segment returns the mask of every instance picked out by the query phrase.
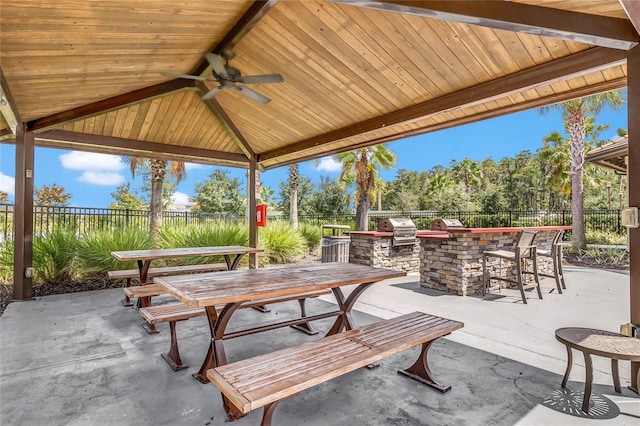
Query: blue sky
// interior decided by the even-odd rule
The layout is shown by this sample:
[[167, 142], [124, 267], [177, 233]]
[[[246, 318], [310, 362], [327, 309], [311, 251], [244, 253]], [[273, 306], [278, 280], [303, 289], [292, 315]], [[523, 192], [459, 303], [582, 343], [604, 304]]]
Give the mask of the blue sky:
[[[559, 112], [554, 111], [542, 117], [536, 109], [405, 139], [390, 143], [386, 145], [397, 154], [397, 165], [395, 170], [382, 170], [383, 180], [392, 180], [400, 168], [415, 171], [425, 171], [436, 165], [447, 166], [451, 160], [461, 160], [466, 157], [479, 162], [490, 156], [496, 161], [524, 150], [536, 151], [542, 144], [543, 137], [554, 131], [564, 132], [563, 123]], [[127, 166], [119, 157], [73, 151], [35, 148], [35, 187], [57, 183], [73, 196], [68, 205], [80, 207], [107, 207], [113, 200], [110, 194], [123, 182], [132, 182], [132, 189], [142, 185], [138, 178], [133, 180]], [[0, 190], [9, 193], [9, 201], [13, 202], [15, 170], [15, 147], [11, 144], [0, 144]], [[175, 199], [178, 204], [185, 203], [189, 196], [194, 195], [194, 185], [207, 179], [214, 167], [194, 164], [187, 164], [187, 177], [177, 188]], [[597, 123], [610, 125], [610, 129], [602, 134], [602, 138], [615, 138], [617, 128], [627, 128], [627, 111], [626, 106], [617, 111], [604, 109], [597, 118]], [[301, 163], [299, 172], [316, 183], [323, 174], [335, 178], [340, 174], [337, 166], [330, 158], [325, 158], [316, 166], [311, 162]], [[287, 167], [269, 170], [261, 174], [262, 185], [268, 186], [278, 194], [279, 183], [286, 179]], [[229, 168], [232, 177], [238, 177], [246, 186], [246, 170]]]

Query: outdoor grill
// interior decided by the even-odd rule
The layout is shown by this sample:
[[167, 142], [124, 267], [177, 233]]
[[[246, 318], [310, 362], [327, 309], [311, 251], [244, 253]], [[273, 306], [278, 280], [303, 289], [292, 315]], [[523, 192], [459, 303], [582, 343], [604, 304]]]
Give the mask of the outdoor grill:
[[413, 221], [408, 218], [387, 218], [389, 219], [384, 219], [378, 222], [378, 232], [393, 232], [392, 246], [413, 245], [416, 241], [417, 229]]
[[463, 224], [457, 219], [445, 219], [436, 219], [432, 221], [430, 229], [435, 230], [444, 231], [452, 229], [459, 229], [464, 228]]

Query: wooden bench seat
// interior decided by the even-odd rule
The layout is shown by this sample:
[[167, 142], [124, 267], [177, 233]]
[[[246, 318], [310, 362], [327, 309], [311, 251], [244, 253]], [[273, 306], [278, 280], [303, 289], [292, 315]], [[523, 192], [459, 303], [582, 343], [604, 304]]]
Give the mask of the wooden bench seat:
[[[151, 280], [156, 276], [175, 275], [194, 273], [212, 272], [217, 271], [227, 270], [227, 263], [216, 263], [214, 264], [207, 264], [185, 265], [150, 268], [147, 273], [147, 284], [152, 284]], [[132, 294], [139, 290], [125, 291], [132, 286], [132, 280], [139, 281], [139, 269], [130, 269], [128, 270], [122, 270], [108, 271], [107, 275], [109, 279], [120, 280], [126, 280], [123, 286], [123, 291], [125, 295], [121, 302], [125, 306], [132, 306], [131, 300]], [[156, 296], [164, 292], [154, 294], [144, 294], [141, 296], [135, 295], [135, 297], [149, 297]], [[143, 294], [145, 291], [152, 292], [151, 288], [146, 290], [140, 290]], [[145, 283], [141, 283], [140, 287], [143, 287]]]
[[[210, 272], [215, 271], [227, 270], [227, 266], [226, 263], [216, 263], [214, 264], [205, 264], [185, 265], [149, 268], [147, 275], [147, 278], [152, 278], [156, 276], [185, 274], [190, 273]], [[139, 269], [130, 269], [128, 270], [117, 270], [108, 272], [108, 277], [111, 279], [139, 279]]]
[[422, 344], [422, 352], [414, 365], [400, 373], [422, 382], [442, 392], [448, 391], [450, 387], [437, 384], [428, 367], [427, 352], [431, 344], [437, 339], [463, 327], [463, 323], [419, 312], [383, 321], [314, 341], [207, 370], [207, 378], [217, 386], [223, 395], [224, 406], [229, 420], [234, 420], [257, 408], [264, 407], [261, 426], [269, 426], [277, 403], [299, 392], [415, 346]]
[[[182, 363], [179, 353], [176, 331], [176, 321], [182, 321], [207, 314], [204, 308], [191, 308], [179, 302], [158, 305], [141, 307], [138, 311], [145, 320], [142, 327], [149, 331], [149, 326], [154, 326], [160, 323], [169, 322], [170, 327], [171, 339], [170, 349], [168, 353], [163, 353], [162, 356], [172, 368], [175, 372], [188, 367]], [[306, 317], [305, 300], [308, 298], [313, 298], [325, 295], [331, 294], [331, 290], [326, 289], [279, 297], [267, 298], [253, 301], [242, 304], [240, 308], [245, 308], [260, 307], [265, 305], [295, 300], [299, 301], [301, 312], [301, 318]], [[293, 327], [311, 335], [319, 333], [312, 328], [308, 322], [292, 326]], [[219, 313], [225, 306], [216, 306], [217, 313]]]
[[127, 297], [132, 298], [136, 297], [137, 298], [158, 296], [166, 293], [166, 291], [157, 284], [148, 284], [143, 286], [137, 286], [127, 287], [123, 288], [123, 292]]

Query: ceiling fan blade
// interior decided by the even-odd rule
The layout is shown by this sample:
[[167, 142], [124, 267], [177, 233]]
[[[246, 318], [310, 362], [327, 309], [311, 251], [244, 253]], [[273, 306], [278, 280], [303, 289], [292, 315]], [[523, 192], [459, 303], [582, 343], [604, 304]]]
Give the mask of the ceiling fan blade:
[[272, 100], [271, 99], [247, 87], [241, 86], [235, 86], [236, 89], [245, 95], [258, 102], [262, 104], [266, 104], [270, 102]]
[[271, 83], [279, 83], [284, 82], [283, 77], [279, 74], [266, 74], [268, 75], [245, 76], [241, 77], [243, 83], [248, 84]]
[[206, 53], [205, 56], [207, 60], [211, 65], [215, 73], [219, 76], [225, 79], [229, 79], [229, 76], [227, 72], [224, 64], [221, 57], [219, 55], [211, 53]]
[[211, 99], [216, 96], [216, 94], [220, 92], [222, 89], [221, 85], [211, 90], [204, 95], [203, 95], [201, 99], [203, 100], [207, 100]]
[[190, 79], [202, 81], [218, 81], [210, 77], [206, 77], [198, 76], [194, 75], [182, 74], [167, 72], [162, 72], [161, 74], [165, 76], [180, 78]]

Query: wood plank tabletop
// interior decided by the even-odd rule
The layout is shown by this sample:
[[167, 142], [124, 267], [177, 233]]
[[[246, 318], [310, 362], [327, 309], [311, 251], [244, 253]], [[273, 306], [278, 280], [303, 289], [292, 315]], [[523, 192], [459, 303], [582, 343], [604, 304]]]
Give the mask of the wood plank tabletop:
[[212, 247], [173, 248], [165, 249], [136, 250], [124, 251], [115, 251], [111, 252], [112, 256], [121, 261], [142, 260], [162, 259], [195, 256], [238, 255], [242, 254], [259, 253], [263, 251], [262, 249], [242, 246], [216, 246]]
[[264, 268], [162, 277], [154, 277], [154, 282], [163, 287], [172, 295], [190, 307], [201, 307], [254, 300], [271, 297], [275, 297], [315, 290], [325, 289], [355, 284], [370, 283], [386, 279], [406, 276], [406, 272], [346, 263], [323, 263], [307, 265], [296, 265], [274, 268]]

